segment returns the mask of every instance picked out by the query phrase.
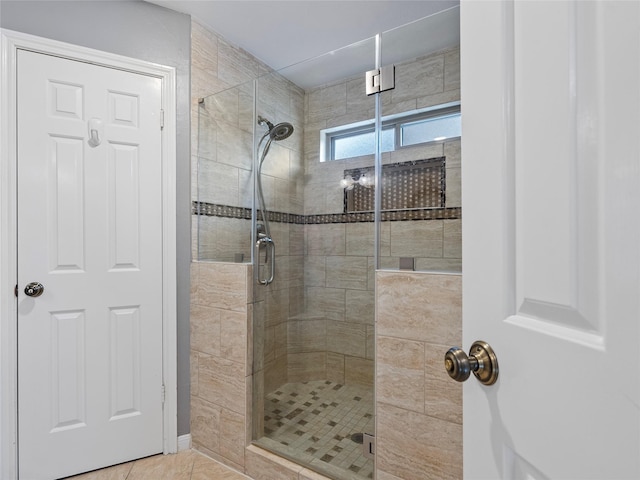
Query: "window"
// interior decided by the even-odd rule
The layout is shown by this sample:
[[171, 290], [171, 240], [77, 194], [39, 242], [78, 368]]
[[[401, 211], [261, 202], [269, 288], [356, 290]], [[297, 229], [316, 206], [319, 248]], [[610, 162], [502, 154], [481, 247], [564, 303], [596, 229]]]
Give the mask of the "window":
[[[381, 152], [388, 152], [415, 145], [446, 140], [453, 138], [459, 138], [461, 133], [461, 118], [459, 101], [419, 111], [390, 116], [382, 118], [381, 147]], [[374, 154], [375, 150], [375, 127], [374, 120], [321, 130], [321, 161], [329, 161]]]
[[448, 138], [460, 137], [460, 124], [461, 117], [460, 112], [433, 117], [405, 123], [400, 125], [401, 139], [400, 146], [407, 146], [436, 141], [442, 141]]
[[[360, 129], [347, 133], [332, 135], [330, 140], [331, 144], [331, 156], [330, 160], [334, 160], [370, 154], [374, 154], [375, 129], [373, 127], [366, 129]], [[382, 128], [381, 141], [381, 151], [385, 152], [395, 150], [395, 129], [387, 128]]]

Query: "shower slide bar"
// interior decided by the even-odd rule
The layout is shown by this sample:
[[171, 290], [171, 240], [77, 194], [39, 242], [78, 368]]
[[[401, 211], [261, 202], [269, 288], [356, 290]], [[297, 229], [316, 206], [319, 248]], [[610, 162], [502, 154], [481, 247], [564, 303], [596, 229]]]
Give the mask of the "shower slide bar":
[[[291, 123], [285, 122], [274, 124], [262, 116], [258, 116], [257, 121], [258, 125], [266, 126], [268, 129], [262, 136], [256, 148], [256, 154], [258, 154], [263, 141], [267, 140], [261, 154], [257, 169], [256, 179], [259, 207], [262, 213], [264, 224], [259, 224], [257, 233], [258, 237], [255, 246], [256, 272], [256, 278], [258, 283], [266, 286], [273, 282], [275, 275], [275, 245], [271, 237], [268, 218], [269, 216], [264, 199], [262, 184], [262, 167], [270, 147], [273, 141], [277, 142], [286, 139], [293, 134], [294, 128]], [[269, 265], [269, 273], [267, 278], [261, 278], [260, 273], [260, 253], [263, 248], [265, 251], [265, 267]]]

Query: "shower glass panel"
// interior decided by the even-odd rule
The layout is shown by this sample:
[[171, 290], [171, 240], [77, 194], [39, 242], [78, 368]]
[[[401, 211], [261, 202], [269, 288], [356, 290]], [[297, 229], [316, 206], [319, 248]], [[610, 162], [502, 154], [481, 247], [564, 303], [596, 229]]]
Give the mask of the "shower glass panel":
[[[421, 131], [403, 142], [396, 141], [396, 149], [382, 154], [381, 185], [382, 186], [379, 267], [385, 269], [403, 269], [427, 271], [461, 272], [461, 224], [459, 107], [460, 103], [459, 30], [444, 29], [442, 25], [459, 25], [459, 9], [457, 7], [381, 34], [381, 66], [395, 64], [395, 88], [381, 93], [381, 114], [383, 125], [391, 121], [395, 123], [399, 132], [406, 134], [412, 129]], [[432, 119], [430, 137], [426, 138], [424, 119]], [[424, 120], [416, 124], [416, 118]]]
[[[266, 235], [272, 239], [274, 246], [258, 245], [254, 251], [253, 360], [253, 440], [257, 445], [335, 479], [373, 479], [373, 459], [364, 455], [363, 440], [366, 434], [374, 434], [373, 380], [374, 376], [374, 250], [373, 179], [374, 155], [370, 153], [332, 160], [326, 156], [333, 132], [373, 127], [376, 99], [365, 94], [365, 71], [375, 68], [375, 39], [370, 39], [331, 53], [258, 78], [256, 87], [254, 135], [257, 209], [256, 244]], [[264, 151], [273, 134], [272, 129], [284, 124], [283, 132], [291, 126], [293, 130], [289, 137], [271, 141], [266, 156]]]
[[218, 92], [200, 99], [198, 105], [197, 200], [193, 202], [192, 209], [197, 219], [197, 253], [194, 257], [201, 261], [213, 261], [251, 263], [252, 237], [253, 176], [252, 172], [254, 157], [253, 149], [254, 119], [254, 81]]

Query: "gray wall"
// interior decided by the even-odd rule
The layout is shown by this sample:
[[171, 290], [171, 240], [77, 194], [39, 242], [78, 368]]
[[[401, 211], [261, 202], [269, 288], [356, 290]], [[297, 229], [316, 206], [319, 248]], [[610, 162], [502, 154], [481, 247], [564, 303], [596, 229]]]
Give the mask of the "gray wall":
[[178, 321], [177, 329], [178, 435], [189, 434], [190, 401], [189, 346], [190, 259], [191, 254], [190, 169], [190, 65], [191, 22], [189, 16], [137, 0], [103, 1], [19, 1], [2, 0], [0, 4], [0, 27], [174, 67], [177, 71], [177, 291]]

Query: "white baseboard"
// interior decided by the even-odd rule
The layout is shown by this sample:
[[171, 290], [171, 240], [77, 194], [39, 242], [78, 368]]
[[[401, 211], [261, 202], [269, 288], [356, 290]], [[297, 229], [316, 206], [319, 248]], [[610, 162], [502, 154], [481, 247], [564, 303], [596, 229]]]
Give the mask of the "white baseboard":
[[181, 452], [179, 451], [189, 450], [191, 447], [191, 434], [185, 434], [187, 435], [182, 435], [178, 437], [178, 451]]

